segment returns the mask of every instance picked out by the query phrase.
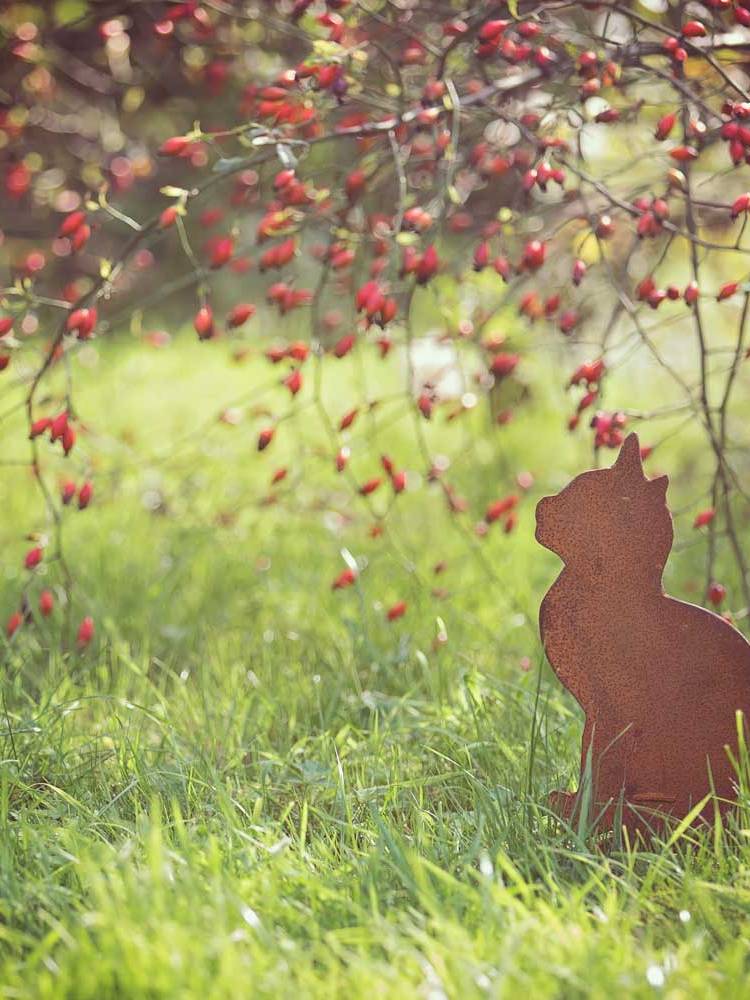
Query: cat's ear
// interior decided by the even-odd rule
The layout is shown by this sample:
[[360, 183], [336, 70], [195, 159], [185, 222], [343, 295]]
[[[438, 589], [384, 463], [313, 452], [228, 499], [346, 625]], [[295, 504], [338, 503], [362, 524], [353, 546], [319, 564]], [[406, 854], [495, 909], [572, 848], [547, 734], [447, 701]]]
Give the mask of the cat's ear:
[[663, 497], [666, 493], [669, 481], [667, 475], [662, 475], [654, 479], [647, 480], [648, 486], [653, 494], [658, 494]]
[[644, 476], [641, 458], [639, 441], [636, 433], [630, 433], [627, 437], [622, 445], [617, 459], [613, 467], [619, 473], [628, 477], [633, 477], [641, 479], [645, 478]]

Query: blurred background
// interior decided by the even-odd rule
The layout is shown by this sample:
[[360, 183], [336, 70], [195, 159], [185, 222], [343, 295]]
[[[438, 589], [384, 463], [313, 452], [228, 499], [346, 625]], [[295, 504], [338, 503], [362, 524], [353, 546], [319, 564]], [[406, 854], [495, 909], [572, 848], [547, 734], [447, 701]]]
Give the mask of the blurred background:
[[[21, 593], [32, 603], [47, 584], [70, 612], [69, 629], [85, 612], [131, 648], [193, 649], [206, 633], [256, 631], [272, 642], [324, 626], [376, 665], [382, 655], [410, 658], [415, 648], [491, 667], [499, 653], [522, 672], [537, 658], [536, 607], [560, 565], [533, 542], [534, 502], [583, 469], [615, 458], [590, 425], [596, 411], [640, 432], [649, 474], [669, 472], [677, 538], [667, 585], [684, 599], [706, 601], [705, 534], [693, 526], [696, 515], [712, 505], [712, 459], [693, 409], [700, 356], [690, 317], [681, 302], [634, 314], [618, 303], [620, 282], [635, 288], [654, 268], [654, 244], [633, 245], [630, 230], [608, 216], [594, 186], [524, 190], [520, 168], [531, 155], [516, 124], [482, 111], [461, 125], [470, 156], [516, 156], [514, 169], [456, 167], [434, 280], [398, 299], [401, 314], [389, 328], [361, 325], [353, 294], [368, 277], [366, 249], [400, 196], [390, 152], [365, 137], [318, 143], [323, 128], [355, 127], [364, 112], [386, 114], [428, 74], [408, 34], [436, 45], [444, 11], [403, 8], [402, 49], [388, 57], [389, 27], [373, 18], [368, 27], [383, 59], [345, 63], [329, 38], [342, 18], [332, 4], [312, 30], [317, 63], [347, 68], [337, 92], [312, 91], [295, 111], [297, 132], [260, 125], [265, 90], [310, 56], [310, 44], [293, 9], [223, 4], [116, 3], [63, 0], [48, 5], [6, 3], [0, 17], [4, 48], [0, 84], [3, 306], [15, 321], [15, 348], [2, 385], [2, 595], [9, 614]], [[73, 588], [54, 561], [40, 568], [30, 589], [22, 558], [30, 542], [52, 543], [54, 528], [29, 468], [23, 400], [69, 303], [99, 294], [96, 336], [70, 350], [44, 375], [35, 402], [52, 416], [65, 402], [74, 408], [79, 441], [68, 458], [42, 444], [47, 489], [55, 497], [68, 481], [93, 483], [96, 500], [84, 511], [64, 511], [65, 557]], [[579, 168], [629, 196], [663, 188], [666, 162], [653, 154], [653, 123], [659, 120], [670, 90], [636, 78], [623, 93], [601, 91], [587, 104]], [[549, 232], [557, 239], [537, 286], [506, 284], [496, 269], [471, 266], [478, 239], [486, 235], [512, 256], [532, 238]], [[703, 261], [710, 291], [703, 316], [714, 342], [717, 379], [725, 374], [743, 299], [717, 305], [712, 287], [747, 265], [740, 250]], [[270, 241], [294, 233], [290, 268], [263, 268], [264, 236], [280, 171], [296, 167], [307, 186], [297, 223], [292, 205]], [[702, 154], [703, 238], [725, 242], [731, 221], [713, 203], [727, 180], [722, 148]], [[356, 262], [340, 273], [325, 265], [333, 206], [355, 171], [368, 178], [370, 201], [361, 207], [352, 200], [334, 227]], [[573, 136], [572, 117], [552, 83], [509, 100], [509, 117], [531, 109]], [[410, 138], [410, 205], [434, 199], [434, 178], [418, 158], [434, 138], [430, 127]], [[657, 250], [660, 284], [684, 288], [692, 273], [684, 245], [669, 241]], [[579, 365], [606, 355], [607, 376], [592, 407], [575, 414], [587, 387], [569, 385]], [[742, 611], [738, 568], [720, 546], [711, 572], [729, 592], [720, 609]], [[732, 419], [737, 466], [744, 472], [743, 408]], [[198, 311], [210, 302], [212, 339], [196, 340]], [[28, 640], [45, 648], [61, 625], [52, 617]], [[91, 232], [59, 235], [67, 218], [84, 212]], [[402, 232], [395, 254], [426, 245], [418, 231]], [[613, 132], [599, 114], [620, 101], [624, 122]], [[627, 28], [610, 14], [596, 29], [613, 40]], [[570, 285], [573, 258], [590, 270], [580, 290]], [[190, 135], [177, 157], [163, 154], [165, 140]], [[273, 296], [277, 276], [300, 303]], [[233, 327], [231, 310], [248, 305], [248, 320]], [[644, 104], [648, 130], [627, 117]], [[505, 498], [510, 505], [496, 521], [487, 510]], [[334, 586], [347, 569], [357, 577], [354, 586]], [[563, 300], [550, 322], [549, 297]]]

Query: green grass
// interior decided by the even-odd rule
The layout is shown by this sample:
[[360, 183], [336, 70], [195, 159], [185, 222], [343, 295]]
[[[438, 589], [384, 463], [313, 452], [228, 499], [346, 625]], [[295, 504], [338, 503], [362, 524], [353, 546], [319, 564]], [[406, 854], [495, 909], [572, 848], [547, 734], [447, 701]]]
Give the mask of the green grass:
[[[187, 345], [163, 353], [106, 347], [106, 377], [76, 361], [79, 413], [89, 424], [75, 469], [92, 463], [98, 496], [90, 511], [70, 515], [64, 546], [77, 580], [69, 628], [86, 612], [97, 619], [97, 641], [86, 654], [60, 650], [65, 614], [22, 632], [4, 650], [0, 778], [0, 996], [9, 998], [416, 997], [744, 996], [750, 988], [750, 948], [745, 933], [750, 905], [750, 802], [733, 826], [701, 834], [687, 830], [647, 851], [600, 851], [591, 837], [562, 829], [547, 812], [548, 791], [576, 783], [580, 721], [576, 708], [541, 662], [535, 610], [558, 565], [533, 542], [533, 499], [584, 466], [586, 453], [561, 433], [561, 396], [541, 370], [530, 377], [537, 396], [529, 417], [492, 433], [476, 411], [472, 427], [427, 428], [434, 445], [457, 457], [452, 478], [474, 503], [458, 531], [438, 494], [400, 497], [383, 540], [366, 537], [370, 519], [335, 476], [302, 464], [301, 449], [326, 444], [314, 420], [282, 424], [272, 448], [258, 456], [254, 442], [267, 405], [286, 405], [261, 362], [232, 368], [223, 350]], [[701, 562], [688, 528], [703, 488], [688, 439], [671, 441], [659, 461], [676, 474], [672, 497], [682, 549], [673, 559], [668, 588], [679, 597], [701, 587]], [[12, 609], [22, 582], [23, 531], [42, 523], [37, 496], [16, 469], [0, 482], [5, 577], [0, 582], [3, 609]], [[411, 469], [421, 468], [410, 418], [385, 412], [351, 438], [357, 479], [375, 473], [380, 448]], [[471, 525], [523, 468], [539, 480], [511, 537], [495, 531], [479, 545]], [[337, 416], [361, 395], [356, 367], [343, 361], [326, 405]], [[356, 588], [330, 591], [345, 547], [366, 564]], [[283, 463], [291, 469], [278, 506], [260, 507], [271, 472]], [[244, 398], [244, 420], [232, 429], [213, 419], [227, 400]], [[410, 602], [402, 621], [386, 624], [382, 608], [398, 598]], [[448, 569], [435, 580], [430, 567], [441, 558]], [[57, 580], [53, 564], [35, 587]], [[436, 583], [449, 591], [443, 600], [429, 595]]]

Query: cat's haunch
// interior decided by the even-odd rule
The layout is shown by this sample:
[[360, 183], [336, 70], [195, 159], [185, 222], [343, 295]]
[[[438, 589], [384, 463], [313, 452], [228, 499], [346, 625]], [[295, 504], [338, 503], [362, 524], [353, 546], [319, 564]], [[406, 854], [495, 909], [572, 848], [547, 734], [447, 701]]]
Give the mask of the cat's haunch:
[[[554, 672], [582, 706], [585, 716], [581, 763], [582, 781], [590, 752], [594, 815], [602, 826], [611, 826], [620, 806], [623, 823], [633, 831], [653, 828], [665, 814], [682, 818], [713, 789], [725, 808], [736, 798], [736, 776], [727, 750], [737, 747], [737, 712], [750, 718], [750, 644], [727, 621], [704, 609], [664, 595], [661, 576], [673, 541], [672, 520], [666, 504], [667, 476], [649, 481], [643, 473], [638, 438], [630, 434], [612, 468], [582, 473], [558, 494], [538, 501], [536, 539], [563, 559], [564, 569], [545, 597], [540, 608], [540, 629], [544, 649]], [[553, 806], [570, 820], [583, 797], [563, 792], [553, 795]]]

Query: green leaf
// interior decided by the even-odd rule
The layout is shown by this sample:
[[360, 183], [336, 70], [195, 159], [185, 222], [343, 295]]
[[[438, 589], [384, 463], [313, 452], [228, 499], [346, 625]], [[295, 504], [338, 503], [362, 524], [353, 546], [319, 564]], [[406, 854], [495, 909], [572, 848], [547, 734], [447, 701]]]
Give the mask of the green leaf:
[[89, 12], [89, 5], [86, 0], [58, 0], [54, 7], [54, 17], [56, 24], [60, 26], [77, 21], [86, 16]]

